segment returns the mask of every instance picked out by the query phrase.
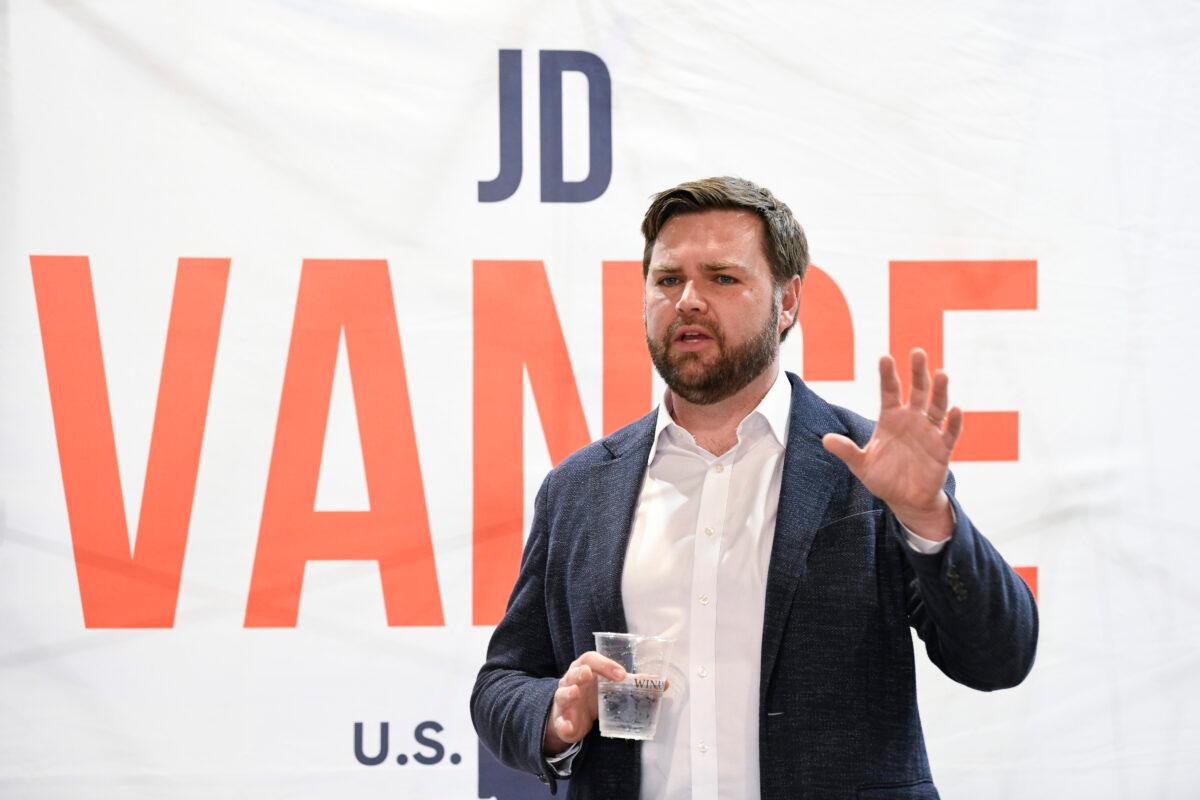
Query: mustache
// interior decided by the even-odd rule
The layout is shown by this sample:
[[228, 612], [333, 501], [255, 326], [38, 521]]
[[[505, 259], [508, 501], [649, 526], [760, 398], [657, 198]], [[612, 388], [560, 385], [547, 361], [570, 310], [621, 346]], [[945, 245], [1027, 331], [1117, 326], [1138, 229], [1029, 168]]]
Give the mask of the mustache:
[[679, 329], [686, 326], [698, 327], [702, 328], [715, 340], [719, 343], [723, 343], [723, 336], [719, 328], [712, 324], [706, 321], [686, 316], [681, 316], [670, 323], [663, 337], [664, 343], [669, 343], [673, 341]]

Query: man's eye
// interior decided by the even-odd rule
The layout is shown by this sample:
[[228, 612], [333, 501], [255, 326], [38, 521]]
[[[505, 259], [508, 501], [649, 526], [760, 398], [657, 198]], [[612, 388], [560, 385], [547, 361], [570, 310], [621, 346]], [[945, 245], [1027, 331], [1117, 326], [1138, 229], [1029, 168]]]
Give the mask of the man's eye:
[[724, 274], [718, 274], [715, 279], [719, 284], [731, 285], [737, 282], [732, 276]]
[[674, 286], [678, 284], [679, 278], [675, 276], [665, 276], [659, 280], [659, 285], [664, 286]]

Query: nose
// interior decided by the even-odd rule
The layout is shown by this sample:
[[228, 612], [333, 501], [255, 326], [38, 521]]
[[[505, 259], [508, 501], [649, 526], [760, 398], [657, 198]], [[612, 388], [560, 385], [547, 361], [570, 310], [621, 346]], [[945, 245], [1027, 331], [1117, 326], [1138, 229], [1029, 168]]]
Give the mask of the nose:
[[689, 280], [685, 284], [676, 305], [677, 312], [682, 313], [694, 312], [695, 313], [704, 313], [707, 309], [707, 304], [700, 292], [695, 281]]

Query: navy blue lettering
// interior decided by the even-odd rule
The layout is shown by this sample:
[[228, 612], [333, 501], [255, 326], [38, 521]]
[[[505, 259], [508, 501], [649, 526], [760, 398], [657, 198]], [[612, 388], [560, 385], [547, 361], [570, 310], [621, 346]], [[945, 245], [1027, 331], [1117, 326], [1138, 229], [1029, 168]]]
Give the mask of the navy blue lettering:
[[363, 765], [372, 766], [380, 764], [387, 758], [388, 750], [388, 732], [389, 724], [385, 722], [380, 723], [380, 748], [378, 754], [374, 756], [366, 756], [363, 750], [363, 722], [354, 722], [354, 749], [356, 759]]
[[426, 732], [431, 730], [436, 733], [440, 733], [444, 727], [435, 721], [425, 721], [415, 726], [414, 737], [418, 744], [433, 749], [433, 755], [426, 755], [422, 753], [414, 753], [412, 758], [424, 765], [432, 765], [441, 761], [445, 753], [445, 748], [440, 742], [426, 735]]
[[496, 179], [478, 182], [478, 202], [498, 202], [511, 197], [516, 191], [521, 181], [523, 168], [522, 155], [522, 99], [521, 50], [499, 50], [499, 123], [500, 169]]
[[[541, 202], [586, 202], [600, 197], [608, 187], [612, 171], [612, 134], [611, 79], [605, 63], [595, 54], [586, 51], [544, 50], [540, 52], [539, 80], [540, 84]], [[589, 172], [582, 181], [563, 181], [562, 82], [562, 74], [567, 71], [575, 71], [584, 74], [588, 81], [589, 137]]]

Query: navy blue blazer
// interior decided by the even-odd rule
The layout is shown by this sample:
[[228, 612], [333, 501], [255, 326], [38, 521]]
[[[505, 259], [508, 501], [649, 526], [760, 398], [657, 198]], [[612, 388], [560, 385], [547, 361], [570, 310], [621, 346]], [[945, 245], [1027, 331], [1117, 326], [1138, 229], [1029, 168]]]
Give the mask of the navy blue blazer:
[[[824, 433], [839, 432], [864, 445], [874, 424], [850, 411], [828, 404], [791, 373], [792, 405], [775, 534], [768, 573], [762, 643], [759, 718], [761, 797], [768, 798], [936, 798], [917, 709], [911, 627], [917, 631], [931, 660], [950, 678], [979, 690], [1013, 687], [1031, 670], [1039, 620], [1030, 590], [972, 524], [953, 496], [953, 477], [946, 484], [958, 519], [953, 538], [937, 555], [920, 555], [905, 544], [895, 516], [820, 444]], [[535, 774], [554, 791], [555, 774], [542, 755], [544, 728], [558, 680], [575, 658], [594, 647], [593, 631], [627, 631], [620, 590], [624, 557], [655, 428], [655, 412], [570, 456], [548, 474], [537, 496], [535, 515], [506, 615], [495, 630], [471, 697], [471, 714], [480, 739], [504, 764]], [[639, 797], [640, 744], [600, 737], [595, 726], [574, 761], [568, 797], [613, 800]]]

